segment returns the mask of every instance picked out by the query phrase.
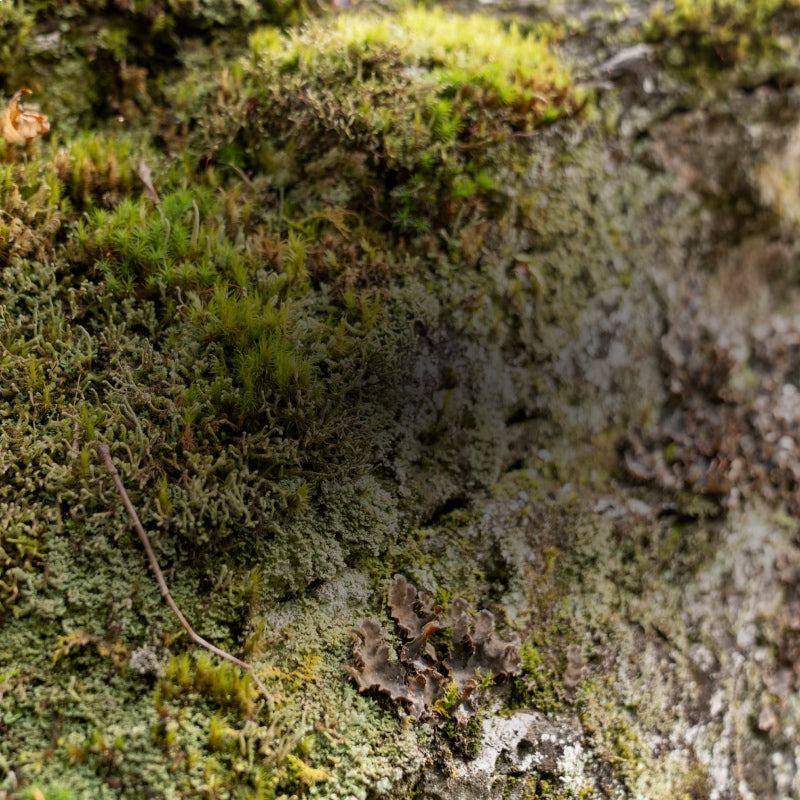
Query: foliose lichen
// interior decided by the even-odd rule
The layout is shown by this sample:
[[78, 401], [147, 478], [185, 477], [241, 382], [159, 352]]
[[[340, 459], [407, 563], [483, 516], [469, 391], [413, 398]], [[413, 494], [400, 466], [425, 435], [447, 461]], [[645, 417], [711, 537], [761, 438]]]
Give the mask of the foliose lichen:
[[[396, 574], [389, 585], [388, 602], [392, 615], [407, 641], [401, 646], [398, 661], [391, 660], [391, 650], [385, 639], [386, 634], [378, 620], [366, 617], [354, 633], [353, 662], [345, 667], [362, 692], [374, 690], [387, 694], [394, 701], [405, 706], [414, 719], [428, 719], [446, 712], [463, 728], [475, 714], [479, 691], [488, 679], [517, 675], [522, 671], [518, 636], [502, 639], [495, 634], [494, 614], [484, 609], [471, 622], [467, 600], [455, 598], [446, 612], [439, 606], [433, 605], [431, 595], [420, 592], [400, 574]], [[444, 630], [450, 632], [443, 642], [437, 635]]]

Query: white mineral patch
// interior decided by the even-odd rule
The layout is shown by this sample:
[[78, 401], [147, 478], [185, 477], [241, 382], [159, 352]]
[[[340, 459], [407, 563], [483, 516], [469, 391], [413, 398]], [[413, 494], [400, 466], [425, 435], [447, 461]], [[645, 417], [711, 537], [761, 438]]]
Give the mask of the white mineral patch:
[[[533, 714], [520, 713], [507, 718], [499, 718], [495, 717], [484, 720], [482, 726], [481, 749], [477, 758], [470, 762], [459, 763], [456, 768], [460, 777], [476, 777], [480, 775], [493, 775], [498, 757], [504, 752], [513, 760], [517, 760], [517, 748], [536, 719]], [[518, 759], [514, 766], [515, 771], [524, 771], [532, 765], [533, 755], [527, 752], [524, 756]]]

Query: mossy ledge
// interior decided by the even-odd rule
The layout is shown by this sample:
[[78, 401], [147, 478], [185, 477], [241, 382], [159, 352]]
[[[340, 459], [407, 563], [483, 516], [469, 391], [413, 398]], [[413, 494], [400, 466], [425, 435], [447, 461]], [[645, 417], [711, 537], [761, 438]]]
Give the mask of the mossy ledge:
[[[494, 797], [708, 797], [714, 787], [707, 757], [721, 736], [732, 775], [740, 754], [767, 766], [789, 750], [777, 723], [770, 739], [744, 736], [739, 727], [761, 704], [789, 725], [796, 710], [771, 699], [754, 672], [728, 684], [724, 633], [691, 617], [717, 586], [731, 615], [746, 588], [721, 543], [750, 525], [771, 552], [793, 555], [780, 515], [767, 508], [727, 520], [713, 498], [669, 497], [621, 478], [615, 442], [627, 426], [655, 424], [667, 393], [659, 373], [657, 331], [669, 323], [657, 280], [680, 273], [690, 251], [713, 272], [711, 230], [729, 232], [741, 219], [786, 244], [796, 223], [761, 200], [751, 174], [766, 174], [757, 145], [728, 122], [726, 146], [739, 154], [741, 196], [702, 185], [677, 157], [656, 96], [632, 109], [638, 135], [627, 137], [628, 94], [576, 83], [560, 47], [581, 48], [581, 25], [537, 16], [514, 21], [408, 6], [332, 12], [297, 2], [0, 3], [0, 78], [6, 99], [27, 84], [53, 130], [25, 151], [0, 142], [0, 792], [10, 798], [428, 798], [469, 785]], [[360, 695], [345, 673], [351, 631], [365, 615], [386, 622], [385, 586], [398, 570], [446, 606], [460, 596], [520, 634], [524, 674], [505, 681], [465, 731], [416, 725], [379, 698]], [[763, 150], [772, 154], [794, 117], [790, 99], [770, 118], [790, 71], [792, 47], [771, 43], [775, 24], [794, 21], [793, 3], [768, 3], [752, 21], [731, 1], [731, 16], [690, 17], [685, 3], [619, 35], [656, 43], [660, 67], [706, 23], [711, 43], [756, 21], [765, 28], [733, 53], [745, 68], [766, 59], [781, 79], [738, 88], [724, 68], [708, 72], [728, 92], [697, 99], [695, 75], [667, 69], [683, 104], [719, 103], [736, 117], [780, 126]], [[275, 695], [264, 703], [245, 674], [192, 648], [165, 606], [95, 449], [107, 442], [182, 609], [200, 635], [248, 660]], [[487, 745], [524, 718], [528, 727], [512, 767], [481, 773]], [[792, 648], [789, 624], [762, 602], [747, 620], [770, 619], [777, 664]], [[711, 672], [716, 658], [731, 716], [714, 716], [701, 663]], [[744, 777], [767, 792], [783, 779], [772, 765]], [[515, 772], [532, 747], [541, 748], [544, 767]], [[691, 583], [687, 595], [673, 589], [672, 571]], [[671, 734], [684, 738], [665, 758]], [[551, 735], [565, 746], [545, 753]]]

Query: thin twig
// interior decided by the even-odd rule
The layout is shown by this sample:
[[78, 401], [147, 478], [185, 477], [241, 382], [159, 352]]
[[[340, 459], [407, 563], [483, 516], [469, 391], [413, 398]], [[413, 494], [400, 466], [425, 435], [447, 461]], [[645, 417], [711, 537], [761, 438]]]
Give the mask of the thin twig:
[[252, 666], [210, 643], [194, 631], [177, 606], [170, 593], [152, 546], [121, 480], [120, 476], [111, 458], [109, 445], [100, 443], [98, 447], [98, 453], [113, 481], [116, 489], [121, 498], [130, 519], [144, 548], [160, 589], [161, 595], [193, 642], [222, 658], [231, 662], [250, 673], [253, 681], [271, 706], [273, 702], [272, 696], [256, 674]]

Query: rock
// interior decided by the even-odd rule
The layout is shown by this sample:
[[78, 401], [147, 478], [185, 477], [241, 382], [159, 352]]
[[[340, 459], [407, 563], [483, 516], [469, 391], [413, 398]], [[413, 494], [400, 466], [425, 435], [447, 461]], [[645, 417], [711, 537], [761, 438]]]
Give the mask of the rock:
[[472, 760], [455, 758], [426, 774], [421, 796], [424, 800], [473, 800], [480, 797], [489, 800], [518, 800], [547, 785], [565, 792], [588, 790], [595, 784], [591, 774], [596, 767], [581, 742], [583, 733], [578, 720], [574, 718], [550, 719], [539, 711], [516, 712], [509, 717], [491, 716], [481, 722], [479, 754]]

